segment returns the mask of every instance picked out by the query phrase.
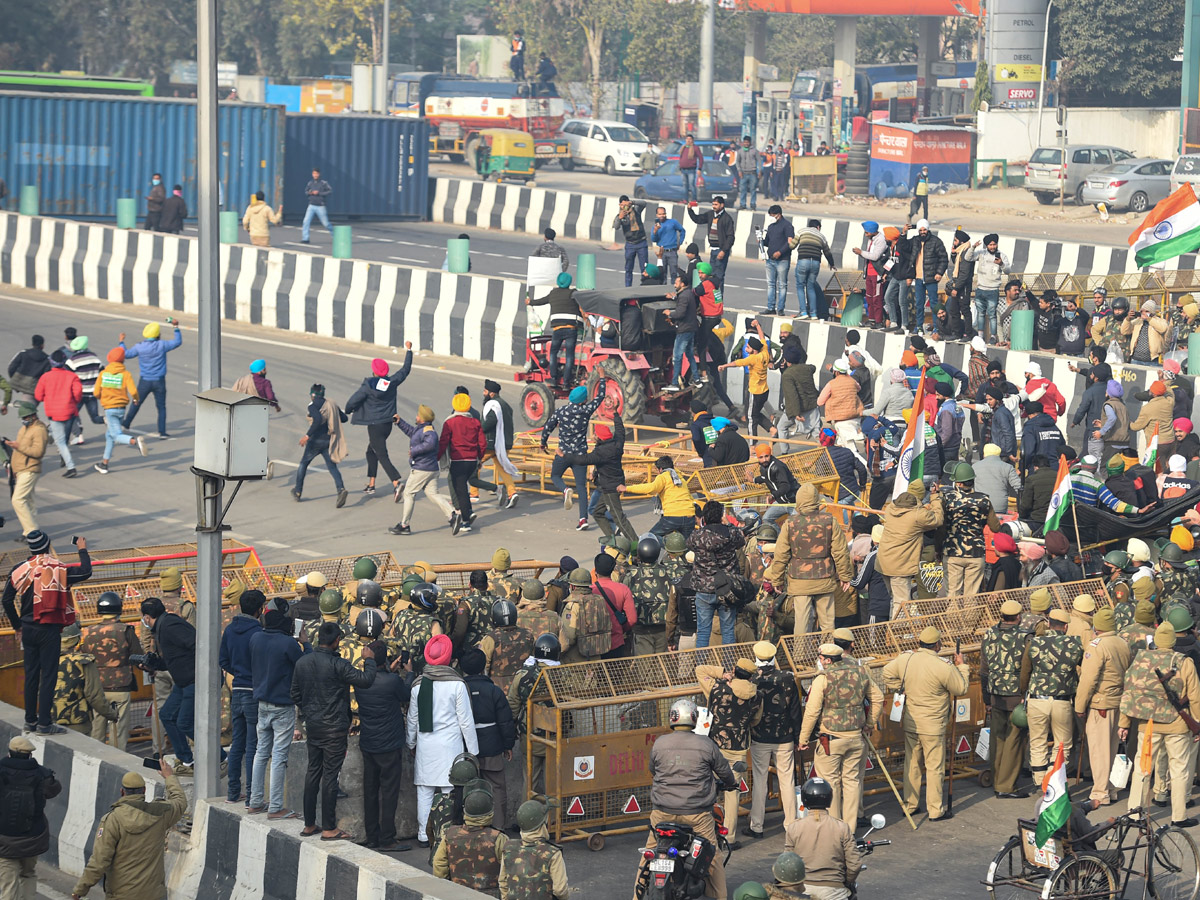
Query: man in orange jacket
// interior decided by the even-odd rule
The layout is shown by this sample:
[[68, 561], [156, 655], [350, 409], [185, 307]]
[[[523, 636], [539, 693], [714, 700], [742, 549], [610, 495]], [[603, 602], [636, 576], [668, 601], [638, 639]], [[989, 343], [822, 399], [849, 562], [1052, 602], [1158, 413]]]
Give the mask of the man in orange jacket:
[[139, 399], [138, 391], [124, 364], [125, 350], [121, 347], [115, 347], [107, 355], [108, 365], [101, 372], [95, 387], [95, 393], [103, 410], [106, 426], [106, 436], [104, 458], [93, 467], [101, 474], [108, 474], [108, 465], [114, 446], [136, 444], [143, 457], [147, 455], [144, 437], [140, 436], [135, 439], [123, 431], [123, 418], [130, 403], [136, 404]]

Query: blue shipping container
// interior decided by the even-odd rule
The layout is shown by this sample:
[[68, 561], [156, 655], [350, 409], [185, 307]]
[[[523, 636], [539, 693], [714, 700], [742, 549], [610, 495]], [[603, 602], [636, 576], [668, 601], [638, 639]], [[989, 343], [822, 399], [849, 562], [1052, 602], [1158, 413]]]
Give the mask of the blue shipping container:
[[[0, 92], [0, 173], [15, 196], [23, 185], [37, 185], [42, 215], [84, 218], [114, 218], [117, 198], [135, 198], [142, 217], [152, 173], [160, 172], [169, 195], [172, 184], [179, 183], [193, 217], [196, 206], [196, 104], [194, 100]], [[252, 194], [262, 189], [271, 203], [280, 203], [283, 186], [284, 112], [283, 107], [234, 102], [220, 105], [218, 117], [218, 159], [219, 175], [226, 209], [243, 210]]]
[[335, 221], [338, 217], [384, 219], [420, 219], [427, 216], [429, 133], [426, 121], [384, 116], [358, 115], [292, 114], [286, 115], [286, 157], [283, 204], [288, 219], [300, 219], [306, 210], [305, 188], [315, 167], [333, 190], [326, 203]]

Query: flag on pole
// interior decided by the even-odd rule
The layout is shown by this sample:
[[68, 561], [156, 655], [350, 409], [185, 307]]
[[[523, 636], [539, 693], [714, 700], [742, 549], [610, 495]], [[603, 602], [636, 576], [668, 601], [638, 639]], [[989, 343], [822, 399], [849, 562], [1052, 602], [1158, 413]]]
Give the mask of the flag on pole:
[[1071, 809], [1067, 786], [1067, 777], [1062, 743], [1058, 747], [1054, 765], [1044, 778], [1042, 785], [1043, 794], [1038, 807], [1038, 816], [1035, 835], [1036, 846], [1041, 849], [1055, 832], [1070, 819]]
[[1072, 482], [1066, 457], [1060, 456], [1054, 491], [1050, 499], [1043, 533], [1058, 529], [1066, 512], [1071, 506], [1073, 502]]
[[1161, 263], [1169, 259], [1200, 249], [1200, 204], [1191, 184], [1184, 184], [1180, 188], [1158, 203], [1127, 240], [1135, 254], [1136, 263], [1139, 268]]
[[924, 472], [925, 429], [925, 419], [923, 410], [924, 396], [925, 371], [923, 367], [911, 411], [911, 415], [901, 445], [892, 499], [896, 499], [906, 492], [910, 483], [914, 480], [922, 480]]
[[1151, 438], [1141, 461], [1144, 466], [1151, 468], [1155, 467], [1158, 449], [1159, 437], [1159, 428], [1156, 422]]

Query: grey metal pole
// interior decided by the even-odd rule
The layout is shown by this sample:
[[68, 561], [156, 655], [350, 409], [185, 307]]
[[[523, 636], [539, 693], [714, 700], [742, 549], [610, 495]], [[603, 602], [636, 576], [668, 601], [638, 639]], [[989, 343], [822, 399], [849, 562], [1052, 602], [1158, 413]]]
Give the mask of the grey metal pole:
[[1043, 48], [1038, 98], [1037, 141], [1035, 148], [1041, 145], [1044, 96], [1046, 77], [1046, 66], [1048, 46], [1048, 32], [1051, 10], [1053, 6], [1053, 0], [1048, 0], [1044, 28]]
[[712, 139], [715, 134], [715, 124], [713, 120], [713, 93], [715, 42], [715, 0], [704, 0], [704, 16], [702, 26], [699, 77], [699, 102], [698, 131], [700, 139]]
[[[220, 287], [217, 194], [218, 169], [217, 152], [217, 0], [198, 0], [197, 21], [197, 77], [198, 295], [199, 321], [198, 347], [200, 392], [220, 386]], [[216, 523], [219, 510], [219, 496], [208, 500], [201, 496], [198, 501], [197, 548], [197, 616], [195, 700], [195, 797], [210, 798], [220, 793], [219, 757], [220, 751], [220, 682], [218, 658], [220, 631], [221, 573], [221, 532], [208, 529]], [[211, 495], [220, 483], [210, 479], [199, 479], [203, 496]]]
[[390, 21], [390, 0], [384, 0], [383, 13], [382, 54], [382, 96], [377, 98], [379, 112], [386, 115], [390, 106], [389, 97], [390, 93], [389, 76], [389, 43]]

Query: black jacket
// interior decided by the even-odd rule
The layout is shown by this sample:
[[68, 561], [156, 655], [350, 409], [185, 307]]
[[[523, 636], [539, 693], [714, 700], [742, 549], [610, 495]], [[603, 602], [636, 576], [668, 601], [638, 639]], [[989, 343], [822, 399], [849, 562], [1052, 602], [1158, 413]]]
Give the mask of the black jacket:
[[708, 412], [702, 412], [693, 418], [689, 424], [693, 445], [697, 455], [703, 460], [705, 465], [710, 465], [711, 450], [706, 441], [704, 433], [705, 429], [711, 426], [712, 415]]
[[[735, 240], [735, 233], [736, 225], [733, 217], [726, 209], [717, 220], [718, 237], [717, 246], [711, 248], [725, 251], [727, 257], [731, 251]], [[698, 214], [689, 207], [688, 214], [692, 221], [704, 227], [696, 231], [700, 238], [696, 242], [699, 246], [703, 247], [709, 236], [709, 227], [715, 216], [711, 209]]]
[[50, 833], [45, 812], [45, 801], [60, 795], [62, 788], [53, 771], [41, 765], [33, 758], [8, 757], [0, 760], [0, 782], [7, 786], [0, 796], [0, 858], [13, 859], [38, 856], [49, 849]]
[[1089, 385], [1083, 393], [1079, 406], [1071, 420], [1072, 426], [1084, 425], [1086, 433], [1090, 434], [1094, 430], [1093, 421], [1104, 419], [1103, 411], [1107, 394], [1107, 383], [1096, 382]]
[[41, 348], [28, 348], [17, 353], [9, 363], [7, 371], [8, 375], [13, 382], [13, 388], [27, 393], [32, 393], [39, 378], [51, 368], [49, 356]]
[[480, 758], [498, 756], [514, 747], [517, 735], [511, 707], [504, 692], [485, 674], [465, 676], [465, 680], [470, 696], [472, 711], [476, 727]]
[[[931, 232], [924, 242], [924, 253], [922, 259], [922, 271], [916, 272], [912, 277], [926, 281], [933, 281], [935, 276], [944, 275], [948, 267], [948, 255], [944, 244], [941, 239]], [[910, 240], [910, 251], [914, 267], [920, 250], [920, 241], [918, 237]]]
[[[2, 597], [2, 605], [14, 629], [18, 631], [25, 624], [33, 624], [33, 589], [32, 585], [21, 595], [19, 612], [16, 605], [16, 591], [10, 572], [5, 584]], [[67, 566], [67, 582], [68, 586], [87, 580], [92, 574], [89, 552], [85, 549], [78, 549], [79, 564], [75, 566]]]
[[1030, 459], [1035, 455], [1043, 455], [1051, 466], [1056, 468], [1060, 449], [1064, 443], [1063, 435], [1049, 415], [1044, 412], [1029, 418], [1024, 424], [1021, 441], [1022, 445], [1021, 451], [1022, 471], [1028, 471]]
[[349, 729], [351, 720], [350, 699], [350, 687], [369, 688], [375, 681], [377, 669], [375, 659], [363, 659], [364, 668], [361, 672], [349, 662], [327, 647], [318, 647], [314, 653], [304, 655], [296, 664], [291, 683], [291, 697], [297, 708], [298, 715], [307, 723], [310, 731], [345, 732]]
[[954, 274], [954, 262], [952, 256], [949, 261], [948, 268], [950, 280], [949, 289], [956, 290], [959, 298], [960, 310], [966, 310], [971, 297], [976, 262], [965, 260], [966, 250], [959, 261], [957, 277]]
[[625, 440], [625, 430], [620, 416], [614, 416], [612, 429], [613, 437], [607, 440], [597, 441], [592, 452], [580, 454], [564, 454], [564, 460], [569, 464], [590, 465], [594, 467], [593, 479], [600, 490], [606, 492], [616, 492], [617, 486], [625, 484], [625, 475], [622, 465], [622, 457]]
[[771, 457], [767, 464], [760, 463], [760, 474], [754, 479], [756, 483], [765, 485], [775, 503], [794, 504], [798, 485], [794, 476], [786, 464], [778, 458]]
[[690, 286], [676, 294], [674, 307], [671, 314], [671, 322], [675, 327], [677, 333], [695, 333], [698, 329], [698, 302], [694, 291]]
[[360, 726], [360, 750], [370, 753], [385, 753], [401, 749], [405, 742], [405, 710], [410, 698], [410, 687], [400, 675], [378, 669], [374, 682], [366, 687], [356, 685], [355, 690]]
[[186, 203], [182, 197], [173, 195], [164, 201], [159, 224], [159, 232], [179, 234], [183, 229], [184, 221], [188, 214], [188, 209]]
[[903, 234], [897, 239], [892, 257], [897, 261], [888, 274], [889, 279], [906, 279], [914, 277], [914, 263], [916, 252], [915, 242]]
[[710, 454], [712, 467], [747, 462], [750, 457], [749, 443], [738, 432], [732, 424], [721, 431], [711, 449]]
[[827, 448], [840, 480], [839, 502], [848, 503], [855, 502], [854, 498], [861, 494], [867, 482], [867, 469], [859, 457], [849, 448], [834, 445]]
[[801, 696], [795, 677], [792, 672], [771, 666], [759, 670], [754, 681], [757, 687], [757, 694], [762, 704], [762, 718], [751, 728], [751, 738], [754, 743], [773, 744], [792, 743], [796, 741], [802, 717]]
[[[406, 351], [404, 362], [400, 368], [382, 379], [374, 375], [364, 379], [358, 390], [350, 397], [344, 407], [345, 411], [351, 414], [351, 423], [357, 425], [366, 425], [390, 423], [397, 412], [396, 405], [396, 395], [398, 386], [405, 381], [411, 369], [413, 355], [411, 351]], [[381, 386], [381, 381], [387, 383]]]
[[183, 688], [195, 682], [195, 653], [196, 629], [183, 618], [167, 611], [156, 620], [152, 629], [158, 648], [158, 653], [173, 681]]
[[[500, 406], [505, 436], [505, 450], [511, 450], [514, 444], [515, 432], [512, 406], [500, 397], [495, 397]], [[494, 412], [486, 412], [483, 417], [481, 423], [488, 449], [494, 451], [495, 446], [497, 422]]]
[[1038, 308], [1035, 314], [1035, 330], [1038, 349], [1054, 352], [1057, 348], [1063, 322], [1056, 308], [1045, 311]]

